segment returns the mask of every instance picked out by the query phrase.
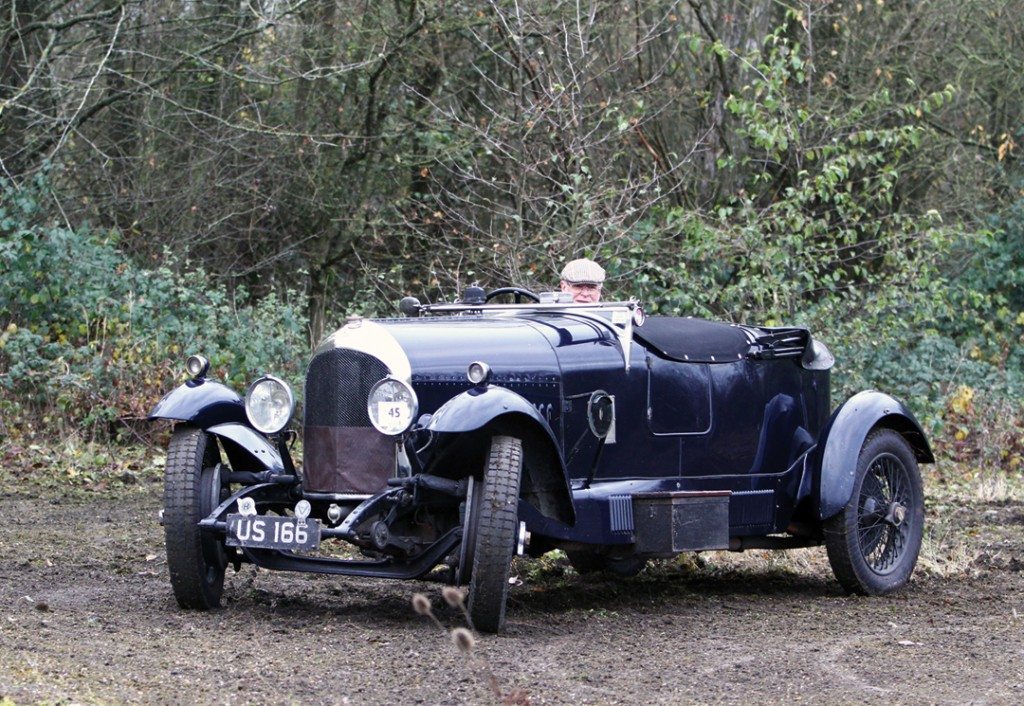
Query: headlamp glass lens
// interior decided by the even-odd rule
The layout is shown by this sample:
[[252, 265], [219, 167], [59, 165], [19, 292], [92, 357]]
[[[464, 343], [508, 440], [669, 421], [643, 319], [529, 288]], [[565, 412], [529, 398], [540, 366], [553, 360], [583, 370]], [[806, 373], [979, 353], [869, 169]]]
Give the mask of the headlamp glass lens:
[[186, 362], [186, 370], [194, 379], [205, 375], [209, 367], [209, 363], [207, 359], [200, 355], [193, 355], [188, 358]]
[[285, 427], [290, 419], [294, 408], [294, 398], [290, 389], [287, 384], [280, 380], [271, 376], [267, 376], [256, 381], [251, 385], [246, 395], [245, 405], [247, 416], [254, 427], [264, 433], [276, 433]]
[[378, 431], [387, 435], [399, 435], [411, 426], [418, 410], [418, 401], [414, 391], [405, 383], [394, 378], [385, 378], [374, 385], [369, 394], [367, 411], [371, 422]]

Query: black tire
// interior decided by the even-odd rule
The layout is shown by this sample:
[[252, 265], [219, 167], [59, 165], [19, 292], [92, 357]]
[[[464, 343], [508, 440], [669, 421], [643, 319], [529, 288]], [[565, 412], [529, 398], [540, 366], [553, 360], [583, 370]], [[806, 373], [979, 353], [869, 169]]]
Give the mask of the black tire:
[[829, 560], [836, 578], [848, 592], [864, 595], [882, 595], [896, 591], [907, 583], [915, 566], [921, 546], [924, 518], [923, 487], [918, 464], [908, 442], [898, 433], [889, 429], [881, 429], [870, 434], [860, 452], [851, 500], [843, 510], [825, 523], [825, 541]]
[[573, 550], [566, 552], [569, 562], [579, 574], [584, 575], [602, 572], [624, 577], [634, 577], [646, 567], [646, 558], [635, 556], [630, 556], [614, 558], [602, 553]]
[[164, 512], [165, 544], [171, 583], [175, 597], [181, 608], [206, 610], [220, 607], [227, 557], [223, 541], [211, 533], [203, 532], [198, 527], [199, 521], [209, 515], [221, 501], [225, 489], [221, 481], [220, 453], [215, 438], [201, 430], [189, 427], [179, 427], [174, 431], [169, 445], [165, 471]]
[[495, 436], [491, 441], [490, 450], [482, 481], [477, 486], [477, 496], [474, 500], [472, 514], [467, 524], [468, 532], [463, 540], [471, 543], [472, 565], [469, 584], [468, 611], [475, 630], [492, 633], [499, 632], [504, 624], [510, 567], [514, 552], [518, 514], [518, 501], [522, 463], [522, 443], [517, 437]]

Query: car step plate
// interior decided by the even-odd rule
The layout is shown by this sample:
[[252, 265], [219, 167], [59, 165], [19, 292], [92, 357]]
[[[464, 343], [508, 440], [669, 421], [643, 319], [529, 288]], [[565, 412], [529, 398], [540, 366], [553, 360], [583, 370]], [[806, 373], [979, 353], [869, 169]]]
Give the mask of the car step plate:
[[296, 518], [266, 515], [250, 515], [232, 514], [227, 516], [227, 530], [226, 545], [231, 546], [286, 550], [307, 550], [316, 549], [320, 542], [320, 522], [314, 518], [301, 521]]

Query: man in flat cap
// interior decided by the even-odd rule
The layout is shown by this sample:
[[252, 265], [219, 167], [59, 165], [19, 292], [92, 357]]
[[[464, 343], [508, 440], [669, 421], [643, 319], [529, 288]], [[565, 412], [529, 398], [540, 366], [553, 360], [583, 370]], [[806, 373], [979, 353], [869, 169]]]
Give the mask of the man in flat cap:
[[572, 293], [574, 303], [594, 303], [600, 300], [602, 287], [605, 276], [605, 271], [599, 264], [589, 259], [583, 258], [570, 261], [564, 267], [561, 273], [560, 291]]

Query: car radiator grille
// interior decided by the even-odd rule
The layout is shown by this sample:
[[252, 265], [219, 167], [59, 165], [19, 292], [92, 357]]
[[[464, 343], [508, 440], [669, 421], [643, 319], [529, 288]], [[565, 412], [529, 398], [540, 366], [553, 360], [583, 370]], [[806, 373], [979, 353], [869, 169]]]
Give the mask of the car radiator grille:
[[378, 359], [365, 353], [344, 348], [334, 348], [319, 353], [311, 362], [306, 375], [305, 400], [303, 486], [305, 493], [311, 497], [321, 497], [325, 494], [341, 495], [374, 493], [386, 488], [387, 479], [394, 471], [394, 441], [371, 426], [367, 411], [367, 399], [371, 386], [389, 374], [388, 368]]
[[321, 353], [312, 360], [307, 372], [305, 390], [305, 424], [313, 426], [340, 427], [371, 427], [367, 411], [367, 399], [371, 386], [389, 374], [389, 370], [379, 359], [361, 352], [343, 348], [336, 348]]

